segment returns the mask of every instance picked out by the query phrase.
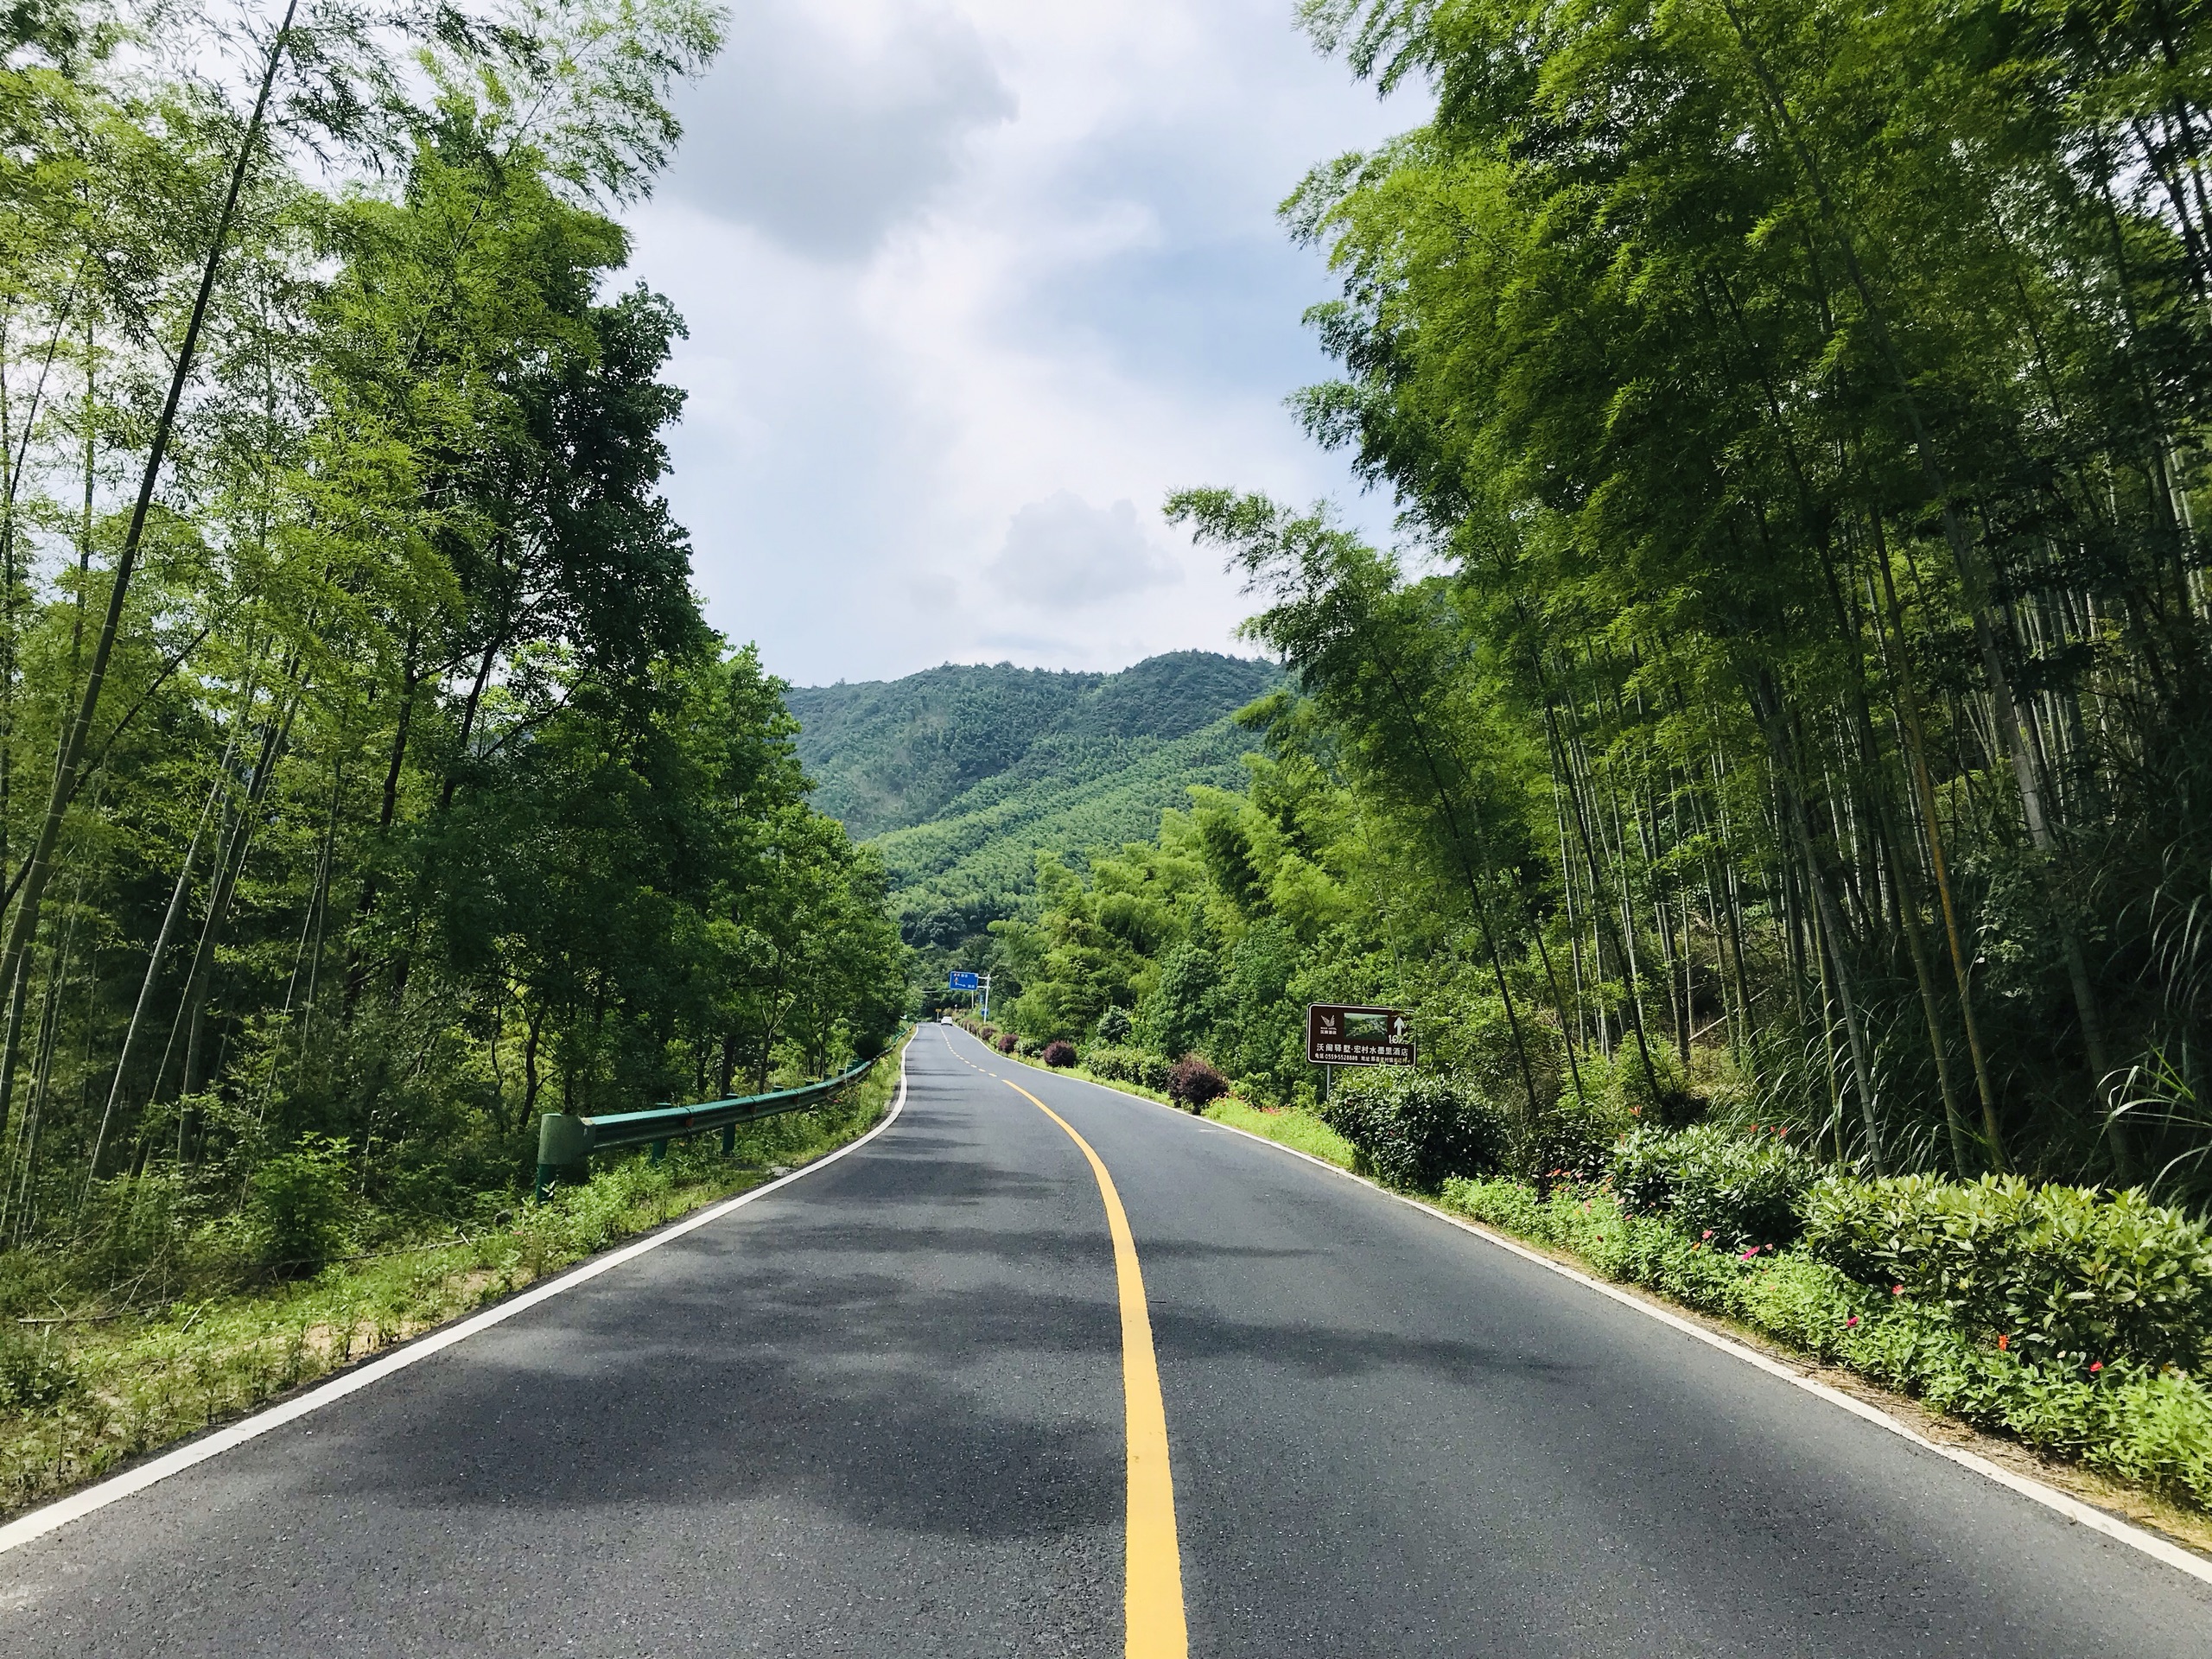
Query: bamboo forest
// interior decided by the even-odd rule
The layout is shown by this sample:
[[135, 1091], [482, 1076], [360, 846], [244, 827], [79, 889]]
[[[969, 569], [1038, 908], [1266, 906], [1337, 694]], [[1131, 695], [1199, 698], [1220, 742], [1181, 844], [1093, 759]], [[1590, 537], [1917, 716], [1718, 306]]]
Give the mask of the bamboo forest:
[[1005, 958], [1033, 984], [1009, 1017], [1039, 1039], [1124, 1004], [1137, 1029], [1209, 1030], [1276, 1099], [1312, 1093], [1291, 1019], [1305, 1000], [1408, 1001], [1442, 1060], [1471, 1065], [1515, 1109], [1540, 1117], [1589, 1101], [1677, 1123], [1708, 1113], [1788, 1131], [1864, 1173], [2018, 1172], [2201, 1200], [2212, 1190], [2212, 679], [2202, 502], [2212, 276], [2202, 17], [2162, 5], [1517, 4], [1510, 0], [1311, 0], [1304, 16], [1320, 45], [1378, 86], [1433, 85], [1434, 118], [1380, 148], [1318, 166], [1281, 208], [1294, 234], [1326, 254], [1339, 294], [1307, 317], [1341, 373], [1294, 403], [1313, 438], [1348, 455], [1399, 514], [1395, 550], [1376, 549], [1332, 514], [1217, 488], [1179, 495], [1171, 511], [1245, 573], [1257, 608], [1246, 635], [1287, 664], [1299, 687], [1247, 715], [1266, 747], [1249, 798], [1203, 801], [1153, 845], [1058, 881], [1042, 921], [1000, 923]]
[[0, 1268], [10, 1307], [77, 1273], [120, 1300], [301, 1249], [298, 1229], [247, 1239], [240, 1216], [304, 1191], [363, 1215], [348, 1249], [526, 1191], [537, 1116], [717, 1096], [825, 1072], [889, 1036], [906, 995], [879, 866], [808, 802], [779, 681], [707, 627], [690, 584], [687, 541], [658, 492], [682, 395], [661, 377], [683, 323], [664, 299], [622, 276], [629, 238], [613, 214], [644, 194], [678, 136], [664, 98], [716, 49], [718, 14], [685, 0], [601, 7], [524, 0], [493, 13], [300, 3], [267, 14], [177, 5], [119, 12], [37, 1], [9, 9], [0, 97], [8, 234], [0, 253]]

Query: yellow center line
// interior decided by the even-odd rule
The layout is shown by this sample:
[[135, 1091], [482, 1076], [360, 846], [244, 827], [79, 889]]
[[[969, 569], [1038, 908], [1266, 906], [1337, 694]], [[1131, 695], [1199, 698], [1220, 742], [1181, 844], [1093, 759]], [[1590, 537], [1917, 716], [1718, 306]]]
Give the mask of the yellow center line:
[[1073, 1141], [1090, 1166], [1103, 1197], [1115, 1254], [1122, 1338], [1127, 1481], [1125, 1581], [1125, 1659], [1187, 1659], [1187, 1637], [1165, 1412], [1144, 1287], [1130, 1226], [1109, 1173], [1096, 1153], [1067, 1121], [1018, 1084], [999, 1077], [1052, 1120]]

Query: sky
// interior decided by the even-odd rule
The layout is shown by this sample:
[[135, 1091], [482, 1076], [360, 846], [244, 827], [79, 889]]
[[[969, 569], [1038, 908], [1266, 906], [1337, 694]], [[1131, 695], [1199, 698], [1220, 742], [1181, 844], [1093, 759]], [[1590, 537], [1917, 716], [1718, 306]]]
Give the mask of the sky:
[[631, 212], [634, 275], [673, 299], [690, 328], [669, 372], [690, 394], [666, 493], [693, 540], [696, 580], [714, 624], [795, 684], [894, 677], [946, 661], [1110, 670], [1173, 648], [1239, 651], [1234, 627], [1250, 607], [1214, 551], [1196, 550], [1160, 513], [1170, 490], [1217, 485], [1338, 503], [1351, 521], [1386, 536], [1390, 512], [1299, 430], [1283, 399], [1330, 372], [1300, 316], [1335, 289], [1319, 255], [1291, 245], [1274, 210], [1312, 165], [1415, 125], [1427, 111], [1407, 92], [1385, 102], [1311, 47], [1285, 0], [739, 0], [720, 60], [675, 100], [687, 136], [653, 199]]

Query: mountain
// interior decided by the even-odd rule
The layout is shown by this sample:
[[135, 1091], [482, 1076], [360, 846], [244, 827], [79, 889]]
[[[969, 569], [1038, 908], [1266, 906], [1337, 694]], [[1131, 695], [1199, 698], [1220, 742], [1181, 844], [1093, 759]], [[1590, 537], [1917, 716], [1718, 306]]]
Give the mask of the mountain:
[[1033, 884], [1034, 855], [1042, 849], [1069, 855], [1153, 835], [1162, 808], [1186, 804], [1190, 785], [1241, 786], [1240, 755], [1252, 745], [1229, 716], [1282, 681], [1274, 664], [1196, 651], [1155, 656], [1113, 676], [950, 664], [894, 681], [794, 690], [787, 702], [801, 723], [798, 753], [817, 784], [813, 803], [882, 850], [909, 944], [950, 945], [997, 917], [1016, 913]]
[[1066, 716], [1079, 697], [1099, 688], [1107, 675], [1027, 670], [1000, 665], [944, 665], [895, 680], [794, 689], [786, 703], [801, 724], [798, 755], [817, 785], [812, 804], [842, 821], [857, 839], [931, 819], [963, 791], [1016, 764], [1037, 739]]

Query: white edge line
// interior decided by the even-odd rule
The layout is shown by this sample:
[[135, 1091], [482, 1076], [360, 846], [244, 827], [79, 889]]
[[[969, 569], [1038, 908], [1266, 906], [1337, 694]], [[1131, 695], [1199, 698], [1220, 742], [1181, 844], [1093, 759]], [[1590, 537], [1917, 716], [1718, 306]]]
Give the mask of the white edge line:
[[1195, 1119], [1179, 1109], [1084, 1077], [1068, 1079], [1232, 1133], [1352, 1181], [1375, 1193], [1415, 1209], [1685, 1333], [1919, 1446], [2210, 1586], [2212, 1561], [2032, 1478], [2019, 1475], [1976, 1454], [1933, 1440], [1876, 1406], [1805, 1376], [1743, 1344], [1616, 1285], [1595, 1278], [1493, 1230], [1381, 1185], [1317, 1156], [1218, 1120]]
[[402, 1348], [279, 1404], [225, 1427], [114, 1477], [0, 1525], [0, 1554], [16, 1548], [168, 1478], [344, 1398], [454, 1345], [818, 1171], [857, 1150], [888, 1129], [902, 1112], [907, 1092], [906, 1045], [900, 1046], [899, 1091], [884, 1119], [868, 1133], [794, 1172], [696, 1212], [635, 1243], [599, 1256], [490, 1308], [432, 1332]]

